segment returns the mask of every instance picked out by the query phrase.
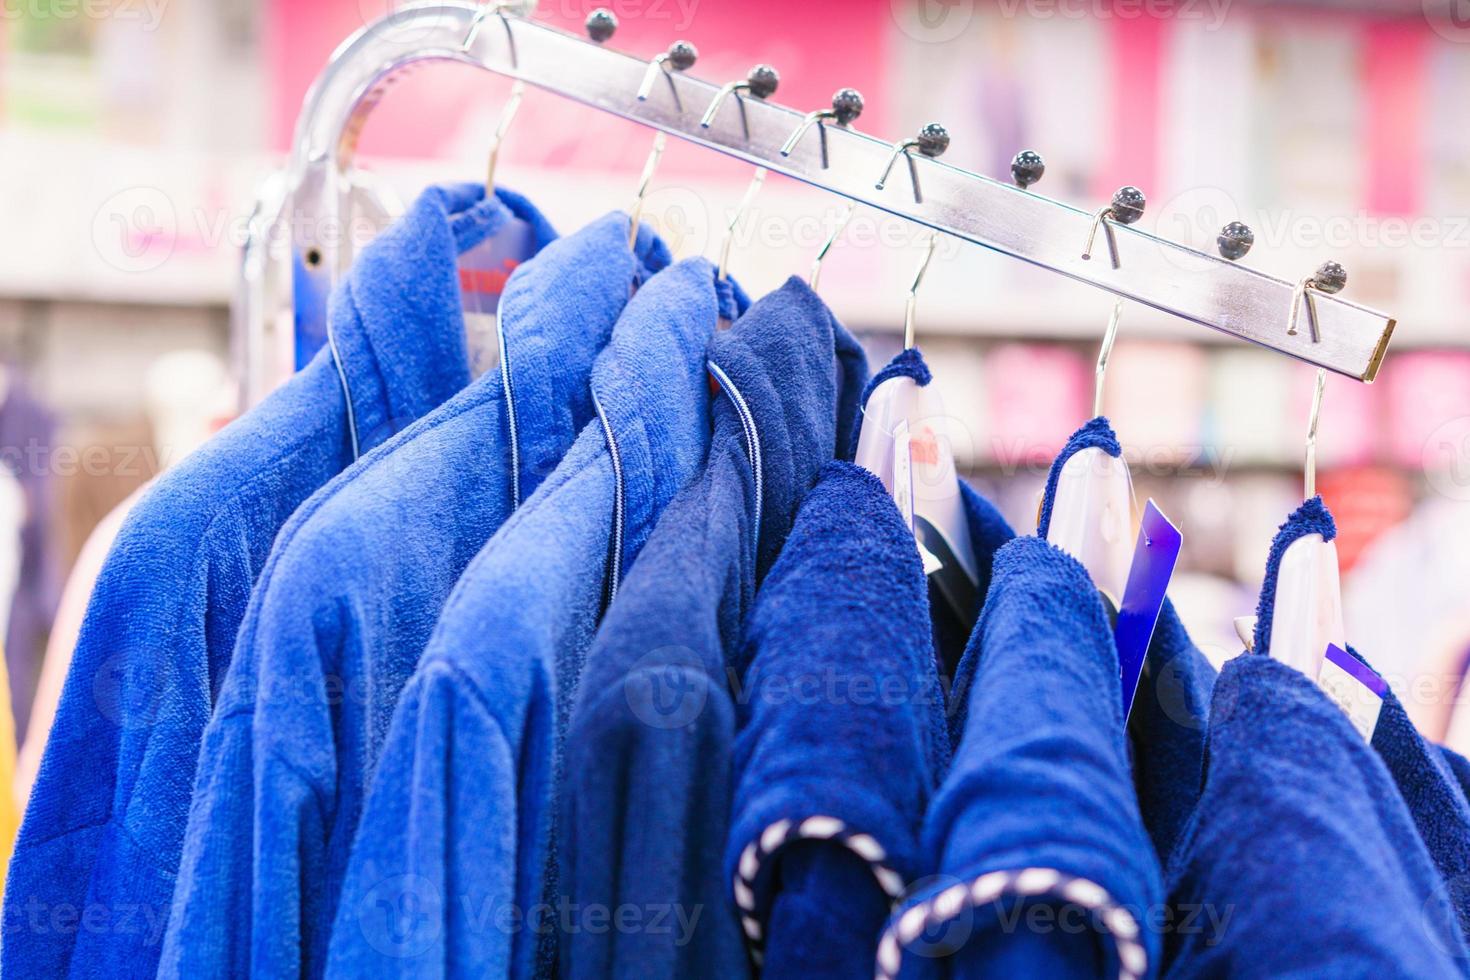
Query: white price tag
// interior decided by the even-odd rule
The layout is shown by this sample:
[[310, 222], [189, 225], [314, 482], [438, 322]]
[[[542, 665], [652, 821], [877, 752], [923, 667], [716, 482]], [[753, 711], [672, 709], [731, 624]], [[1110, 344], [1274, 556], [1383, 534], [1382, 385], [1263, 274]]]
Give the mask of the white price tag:
[[1329, 644], [1317, 682], [1320, 689], [1345, 712], [1354, 726], [1366, 740], [1371, 741], [1381, 709], [1383, 697], [1387, 689], [1385, 682], [1364, 665], [1339, 647]]

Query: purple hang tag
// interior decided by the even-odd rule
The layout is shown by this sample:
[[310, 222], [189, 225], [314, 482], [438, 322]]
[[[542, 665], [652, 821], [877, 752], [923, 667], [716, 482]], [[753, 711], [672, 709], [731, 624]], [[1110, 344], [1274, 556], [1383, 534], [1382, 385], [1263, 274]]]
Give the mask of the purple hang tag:
[[1388, 689], [1387, 683], [1366, 665], [1355, 658], [1345, 650], [1334, 644], [1328, 644], [1324, 659], [1336, 665], [1379, 698], [1385, 697]]
[[1150, 498], [1145, 506], [1133, 559], [1114, 631], [1115, 644], [1118, 652], [1124, 716], [1126, 720], [1131, 709], [1147, 652], [1182, 545], [1182, 535]]

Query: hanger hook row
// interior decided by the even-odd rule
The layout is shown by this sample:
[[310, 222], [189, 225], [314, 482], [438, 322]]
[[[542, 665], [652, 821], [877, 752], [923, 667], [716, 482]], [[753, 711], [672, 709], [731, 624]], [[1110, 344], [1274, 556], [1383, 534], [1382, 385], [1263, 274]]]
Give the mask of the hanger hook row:
[[492, 15], [498, 17], [503, 25], [506, 33], [512, 69], [519, 70], [517, 47], [507, 11], [516, 12], [522, 9], [526, 4], [512, 0], [495, 0], [477, 9], [473, 17], [461, 46], [461, 53], [467, 53], [472, 47], [485, 20]]
[[1081, 256], [1083, 260], [1090, 260], [1096, 234], [1099, 226], [1103, 227], [1109, 248], [1113, 269], [1121, 268], [1116, 240], [1111, 227], [1111, 222], [1130, 226], [1142, 217], [1146, 204], [1145, 194], [1135, 186], [1126, 185], [1116, 190], [1109, 203], [1096, 211], [1093, 217], [1084, 249]]
[[1319, 343], [1321, 339], [1314, 296], [1317, 291], [1329, 295], [1339, 293], [1346, 286], [1347, 274], [1343, 266], [1333, 260], [1322, 264], [1314, 274], [1301, 281], [1293, 292], [1292, 303], [1287, 333], [1290, 337], [1298, 333], [1299, 312], [1305, 300], [1312, 343]]
[[650, 61], [637, 93], [637, 100], [646, 101], [651, 94], [653, 84], [661, 71], [668, 81], [678, 112], [683, 113], [682, 102], [673, 78], [673, 72], [683, 72], [694, 66], [698, 57], [698, 51], [692, 43], [684, 40], [675, 40], [666, 51], [658, 55]]
[[932, 122], [924, 126], [915, 137], [897, 142], [893, 146], [882, 174], [875, 185], [875, 189], [883, 190], [897, 160], [902, 156], [907, 160], [915, 203], [923, 203], [917, 167], [910, 150], [916, 147], [921, 155], [932, 159], [941, 156], [947, 149], [950, 143], [950, 136], [946, 128], [940, 123]]
[[823, 170], [828, 167], [825, 120], [830, 119], [838, 125], [845, 127], [858, 118], [864, 107], [864, 101], [860, 92], [852, 88], [843, 88], [833, 94], [831, 108], [816, 110], [807, 114], [793, 133], [780, 148], [780, 155], [786, 157], [791, 154], [807, 130], [817, 124], [821, 142], [821, 160]]

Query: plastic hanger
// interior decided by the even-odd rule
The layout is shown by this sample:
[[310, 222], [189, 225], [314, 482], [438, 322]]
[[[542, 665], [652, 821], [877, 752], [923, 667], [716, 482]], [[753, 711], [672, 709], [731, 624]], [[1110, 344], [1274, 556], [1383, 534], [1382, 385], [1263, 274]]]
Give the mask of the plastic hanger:
[[[1346, 650], [1338, 557], [1335, 542], [1325, 540], [1320, 533], [1312, 533], [1296, 539], [1285, 550], [1278, 565], [1276, 591], [1274, 597], [1269, 652], [1272, 657], [1296, 667], [1311, 678], [1317, 679], [1329, 643]], [[1304, 480], [1304, 500], [1316, 498], [1316, 437], [1326, 379], [1326, 371], [1319, 368], [1313, 395], [1305, 453]]]
[[[1313, 680], [1321, 673], [1328, 643], [1346, 649], [1339, 565], [1335, 542], [1325, 540], [1319, 532], [1300, 536], [1285, 549], [1278, 564], [1268, 652], [1272, 657], [1296, 667]], [[1313, 344], [1321, 341], [1313, 293], [1335, 294], [1345, 287], [1347, 275], [1341, 264], [1327, 261], [1311, 276], [1301, 282], [1292, 295], [1287, 334], [1297, 334], [1300, 309], [1305, 305]], [[1319, 368], [1313, 392], [1304, 455], [1304, 500], [1316, 499], [1316, 441], [1326, 380], [1326, 371]], [[1221, 249], [1227, 258], [1237, 258], [1248, 250], [1253, 237], [1246, 226], [1234, 222], [1221, 233]], [[1234, 625], [1247, 650], [1254, 649], [1255, 616], [1238, 617]], [[1227, 239], [1238, 240], [1230, 249], [1238, 255], [1226, 251]]]
[[[895, 437], [906, 433], [911, 448], [908, 465], [912, 475], [912, 509], [914, 534], [932, 581], [963, 624], [973, 623], [977, 607], [979, 570], [951, 445], [939, 422], [946, 417], [936, 383], [919, 385], [913, 377], [899, 376], [884, 380], [871, 391], [864, 406], [855, 462], [881, 477], [892, 492], [894, 484]], [[947, 148], [949, 136], [942, 126], [930, 123], [916, 138], [896, 144], [877, 186], [881, 190], [899, 156], [908, 156], [909, 148], [917, 148], [925, 157], [937, 157]], [[917, 294], [937, 246], [937, 234], [931, 233], [922, 259], [907, 291], [904, 320], [904, 350], [915, 350]], [[916, 200], [923, 200], [916, 179], [912, 185]], [[911, 179], [918, 175], [912, 158], [908, 159]]]
[[[899, 493], [910, 493], [914, 533], [929, 576], [962, 623], [972, 623], [978, 606], [978, 566], [950, 442], [935, 423], [947, 417], [935, 383], [920, 385], [914, 378], [900, 375], [883, 381], [871, 391], [864, 406], [855, 462], [879, 476], [891, 492], [895, 487], [895, 453], [900, 436], [911, 446], [906, 466], [912, 476], [912, 489], [899, 488]], [[933, 233], [906, 296], [904, 350], [915, 350], [915, 318], [917, 293], [938, 241]]]
[[[1068, 458], [1060, 470], [1046, 540], [1077, 558], [1087, 570], [1095, 585], [1117, 610], [1127, 585], [1134, 549], [1134, 499], [1130, 471], [1125, 461], [1097, 447], [1081, 449]], [[1122, 267], [1112, 223], [1132, 224], [1142, 216], [1146, 202], [1143, 193], [1129, 184], [1116, 191], [1108, 204], [1096, 211], [1081, 258], [1090, 260], [1097, 230], [1103, 229], [1113, 268]], [[1114, 303], [1096, 365], [1093, 416], [1102, 418], [1106, 372], [1121, 317], [1123, 301], [1120, 297]], [[1028, 164], [1039, 164], [1039, 160], [1023, 160], [1019, 154], [1012, 166], [1019, 183]]]
[[[914, 494], [915, 530], [930, 568], [935, 563], [934, 547], [953, 555], [950, 571], [941, 573], [935, 582], [965, 623], [972, 619], [978, 598], [978, 562], [970, 536], [951, 446], [931, 432], [924, 444], [934, 446], [933, 462], [921, 458], [914, 461], [915, 484], [926, 492]], [[909, 434], [923, 437], [929, 420], [945, 417], [941, 401], [935, 385], [919, 386], [913, 379], [900, 376], [877, 385], [865, 404], [855, 462], [878, 475], [892, 492], [893, 431], [900, 421], [908, 424]], [[917, 169], [908, 151], [916, 147], [924, 156], [937, 157], [948, 147], [949, 138], [946, 129], [935, 122], [925, 127], [916, 138], [895, 144], [876, 189], [883, 189], [900, 155], [906, 156], [915, 201], [923, 201]], [[931, 234], [926, 252], [908, 290], [905, 308], [904, 349], [915, 348], [915, 318], [917, 294], [937, 241]], [[1013, 159], [1012, 172], [1016, 183], [1024, 190], [1041, 178], [1045, 167], [1040, 155], [1024, 150]], [[813, 261], [808, 283], [816, 291], [824, 259], [851, 219], [857, 205], [850, 201]]]
[[[1117, 610], [1128, 580], [1135, 544], [1133, 525], [1134, 496], [1128, 463], [1098, 447], [1086, 447], [1076, 452], [1063, 463], [1058, 479], [1046, 540], [1077, 558], [1084, 566], [1097, 587]], [[1102, 416], [1105, 375], [1118, 330], [1123, 301], [1116, 299], [1098, 355], [1095, 377], [1094, 417]]]
[[[914, 448], [910, 458], [914, 531], [927, 569], [944, 598], [966, 624], [973, 620], [978, 600], [978, 565], [958, 481], [957, 469], [949, 441], [935, 424], [946, 416], [936, 384], [919, 385], [913, 377], [899, 376], [882, 381], [871, 391], [864, 406], [855, 462], [879, 476], [891, 492], [894, 488], [895, 437], [903, 430]], [[903, 348], [915, 350], [916, 295], [935, 250], [937, 237], [931, 233], [924, 256], [907, 291]]]

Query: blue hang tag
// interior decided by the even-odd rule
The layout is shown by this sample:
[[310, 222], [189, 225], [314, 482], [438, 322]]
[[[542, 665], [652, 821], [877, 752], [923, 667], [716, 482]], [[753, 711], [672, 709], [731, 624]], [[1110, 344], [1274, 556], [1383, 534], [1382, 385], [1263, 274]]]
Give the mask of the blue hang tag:
[[1125, 720], [1130, 712], [1148, 649], [1182, 545], [1182, 535], [1150, 498], [1145, 506], [1135, 550], [1114, 631], [1115, 644], [1118, 651], [1123, 708]]

